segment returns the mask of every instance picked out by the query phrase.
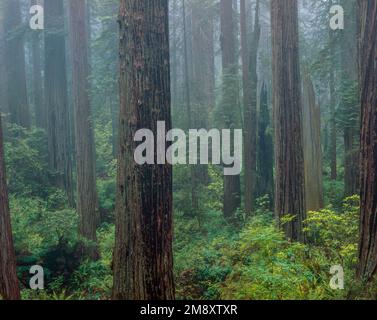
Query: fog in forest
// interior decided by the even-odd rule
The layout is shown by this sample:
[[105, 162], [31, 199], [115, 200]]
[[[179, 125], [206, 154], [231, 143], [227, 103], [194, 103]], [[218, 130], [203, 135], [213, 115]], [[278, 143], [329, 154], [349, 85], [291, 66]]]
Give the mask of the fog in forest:
[[0, 299], [9, 300], [297, 300], [375, 299], [377, 260], [377, 160], [376, 65], [377, 7], [369, 0], [35, 0], [0, 0]]

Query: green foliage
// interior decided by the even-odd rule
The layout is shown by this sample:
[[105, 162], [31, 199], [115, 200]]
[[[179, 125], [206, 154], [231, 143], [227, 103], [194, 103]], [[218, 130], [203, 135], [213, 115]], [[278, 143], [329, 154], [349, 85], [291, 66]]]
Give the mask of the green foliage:
[[50, 248], [58, 245], [62, 239], [68, 239], [72, 246], [76, 241], [78, 216], [74, 210], [65, 207], [55, 208], [51, 205], [56, 205], [56, 198], [61, 198], [63, 191], [60, 191], [51, 195], [47, 200], [43, 200], [36, 198], [16, 198], [12, 196], [10, 199], [10, 204], [12, 216], [12, 226], [16, 241], [15, 246], [17, 251], [31, 254], [36, 257], [41, 257]]
[[179, 298], [194, 299], [331, 299], [345, 299], [348, 292], [331, 290], [329, 283], [331, 276], [329, 272], [332, 265], [341, 265], [345, 268], [346, 284], [350, 291], [356, 285], [353, 280], [356, 254], [358, 198], [352, 197], [345, 200], [342, 212], [338, 213], [329, 209], [309, 213], [305, 226], [310, 240], [309, 244], [292, 243], [286, 240], [282, 232], [276, 229], [271, 212], [265, 209], [267, 198], [259, 199], [257, 208], [258, 214], [252, 217], [238, 233], [232, 226], [227, 226], [221, 214], [214, 212], [208, 215], [201, 230], [195, 223], [178, 216], [176, 221], [175, 268], [177, 279], [177, 293]]
[[104, 124], [98, 122], [95, 126], [96, 150], [97, 159], [96, 164], [98, 178], [97, 181], [97, 193], [99, 202], [100, 210], [105, 212], [108, 215], [114, 211], [115, 207], [115, 198], [116, 192], [115, 188], [116, 184], [116, 167], [117, 161], [114, 159], [112, 149], [113, 148], [112, 141], [112, 125], [110, 121]]
[[358, 227], [359, 211], [359, 196], [353, 196], [344, 200], [342, 212], [338, 213], [330, 209], [324, 209], [318, 212], [309, 212], [307, 220], [305, 222], [305, 229], [307, 232], [311, 243], [320, 248], [323, 253], [328, 257], [337, 259], [338, 264], [345, 265], [351, 268], [355, 266], [357, 262]]
[[325, 204], [330, 205], [337, 209], [341, 209], [343, 203], [344, 195], [344, 181], [342, 180], [343, 181], [335, 180], [337, 181], [329, 180], [325, 180], [323, 184], [324, 192]]
[[44, 131], [35, 128], [28, 130], [13, 124], [7, 124], [7, 138], [5, 144], [5, 157], [7, 168], [7, 174], [9, 190], [12, 193], [27, 196], [32, 196], [46, 197], [49, 193], [51, 187], [48, 178], [50, 173], [48, 167], [47, 152], [47, 139]]

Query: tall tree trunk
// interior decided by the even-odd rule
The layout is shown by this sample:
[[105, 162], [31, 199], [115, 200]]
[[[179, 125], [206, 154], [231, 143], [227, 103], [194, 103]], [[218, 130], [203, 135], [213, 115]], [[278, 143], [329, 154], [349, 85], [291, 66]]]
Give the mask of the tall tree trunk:
[[345, 196], [351, 196], [359, 192], [359, 146], [360, 126], [357, 84], [358, 79], [357, 66], [357, 46], [356, 3], [343, 0], [346, 14], [345, 18], [349, 23], [348, 32], [343, 32], [341, 39], [341, 74], [342, 78], [341, 87], [341, 106], [344, 119], [343, 131], [344, 145], [344, 170]]
[[269, 199], [272, 203], [274, 197], [273, 186], [274, 182], [273, 177], [273, 152], [274, 152], [273, 148], [272, 133], [270, 119], [270, 112], [268, 108], [268, 100], [267, 89], [265, 84], [262, 85], [260, 100], [260, 113], [258, 118], [259, 122], [258, 129], [258, 145], [257, 168], [257, 192], [258, 196], [262, 196], [269, 195]]
[[[209, 114], [212, 107], [213, 100], [211, 96], [213, 92], [211, 77], [212, 71], [212, 53], [211, 46], [213, 46], [213, 35], [211, 38], [211, 32], [213, 22], [212, 7], [208, 7], [208, 3], [204, 3], [201, 1], [196, 0], [191, 3], [192, 13], [192, 31], [193, 79], [192, 83], [193, 101], [193, 129], [208, 129]], [[195, 167], [195, 175], [199, 185], [205, 185], [209, 183], [208, 165], [199, 165]]]
[[0, 112], [5, 114], [9, 113], [8, 97], [7, 90], [7, 84], [6, 53], [5, 49], [6, 41], [6, 36], [4, 22], [4, 18], [5, 2], [0, 0]]
[[305, 181], [306, 209], [309, 211], [317, 211], [323, 208], [323, 195], [322, 162], [321, 135], [321, 128], [320, 109], [316, 102], [314, 87], [309, 75], [306, 73], [303, 78], [303, 134], [304, 156]]
[[[115, 299], [166, 300], [174, 299], [172, 239], [172, 165], [138, 165], [134, 160], [134, 153], [137, 143], [133, 140], [137, 130], [142, 128], [150, 129], [157, 138], [157, 121], [165, 121], [166, 130], [171, 130], [170, 99], [169, 36], [168, 13], [168, 0], [121, 0], [119, 17], [120, 29], [120, 119], [117, 191], [116, 214], [116, 241], [114, 255], [114, 288], [113, 295]], [[155, 161], [157, 155], [155, 149]]]
[[247, 25], [246, 16], [246, 9], [245, 0], [241, 0], [241, 44], [243, 69], [243, 93], [244, 115], [244, 147], [245, 193], [244, 198], [246, 214], [250, 215], [252, 213], [256, 178], [256, 163], [257, 135], [257, 93], [258, 87], [257, 64], [258, 51], [261, 29], [260, 31], [259, 18], [259, 0], [256, 2], [254, 30], [252, 34], [252, 40], [250, 54], [248, 52], [248, 47], [246, 25]]
[[[273, 92], [275, 135], [275, 168], [276, 172], [275, 189], [275, 212], [277, 220], [286, 233], [287, 238], [294, 240], [304, 241], [305, 237], [302, 228], [302, 223], [306, 216], [305, 202], [303, 152], [301, 89], [298, 40], [298, 13], [297, 0], [272, 0], [271, 5], [272, 38], [273, 58]], [[283, 225], [280, 221], [285, 215], [291, 215], [295, 217]]]
[[[31, 52], [32, 58], [32, 64], [33, 86], [33, 99], [35, 115], [35, 122], [36, 126], [40, 128], [47, 129], [47, 114], [43, 100], [43, 84], [42, 73], [41, 50], [41, 36], [40, 30], [35, 30], [37, 31], [33, 31], [32, 40], [32, 48]], [[32, 0], [31, 3], [33, 5], [41, 5], [43, 1], [39, 0]]]
[[0, 297], [9, 300], [16, 300], [20, 299], [20, 294], [18, 280], [16, 272], [16, 260], [14, 251], [9, 208], [8, 196], [6, 183], [5, 166], [4, 160], [3, 137], [1, 121], [1, 116], [0, 119], [0, 249]]
[[375, 138], [377, 135], [377, 70], [375, 59], [377, 52], [376, 40], [377, 34], [377, 2], [373, 0], [359, 0], [361, 30], [360, 41], [360, 59], [361, 111], [362, 132], [361, 133], [361, 155], [360, 159], [361, 169], [361, 196], [360, 229], [359, 259], [358, 274], [359, 278], [369, 280], [377, 271], [377, 162], [377, 141]]
[[[227, 129], [234, 129], [239, 125], [237, 117], [235, 115], [234, 109], [238, 104], [237, 61], [235, 43], [235, 29], [233, 13], [233, 4], [232, 0], [221, 0], [220, 5], [221, 42], [223, 75], [221, 112], [221, 116], [223, 124]], [[224, 176], [224, 194], [223, 211], [225, 217], [231, 217], [240, 206], [241, 197], [240, 194], [240, 175], [234, 175], [232, 176]], [[233, 145], [231, 150], [233, 153]]]
[[329, 90], [330, 88], [330, 118], [331, 116], [330, 123], [330, 151], [329, 149], [330, 157], [330, 168], [331, 172], [330, 176], [331, 180], [337, 180], [337, 136], [336, 127], [335, 106], [336, 102], [335, 91], [335, 79], [334, 62], [335, 64], [334, 57], [334, 41], [333, 30], [330, 30], [329, 40], [331, 60], [330, 73]]
[[50, 169], [57, 175], [54, 179], [54, 184], [66, 191], [70, 204], [73, 205], [72, 171], [72, 164], [71, 153], [69, 149], [70, 141], [70, 131], [67, 92], [66, 59], [65, 52], [64, 17], [63, 0], [49, 0], [45, 2], [45, 60], [45, 99], [47, 115], [47, 125], [49, 160]]
[[178, 41], [179, 41], [177, 29], [176, 27], [175, 29], [176, 17], [178, 15], [179, 7], [178, 0], [172, 0], [171, 3], [172, 3], [170, 11], [170, 17], [171, 15], [170, 23], [171, 37], [170, 35], [171, 41], [171, 48], [170, 52], [171, 60], [171, 82], [172, 90], [171, 88], [172, 100], [172, 108], [176, 107], [178, 103], [178, 96], [177, 98], [178, 90]]
[[[72, 78], [73, 95], [74, 99], [76, 154], [77, 184], [77, 210], [80, 217], [79, 232], [85, 238], [95, 243], [97, 239], [96, 235], [97, 217], [96, 205], [97, 201], [94, 135], [90, 116], [89, 85], [88, 77], [89, 73], [88, 54], [86, 5], [85, 1], [69, 0], [69, 6], [70, 24], [73, 73]], [[98, 254], [95, 249], [89, 248], [88, 253], [92, 258], [96, 258]]]
[[7, 39], [5, 49], [7, 73], [8, 93], [8, 99], [11, 122], [26, 128], [30, 127], [30, 114], [28, 102], [26, 81], [25, 60], [24, 38], [21, 29], [22, 22], [21, 13], [20, 0], [6, 0], [4, 16], [4, 25], [7, 35]]
[[[195, 113], [192, 109], [191, 96], [190, 75], [189, 71], [188, 52], [187, 26], [186, 9], [186, 5], [185, 0], [183, 0], [182, 3], [183, 32], [184, 60], [185, 87], [186, 99], [185, 97], [188, 126], [188, 130], [194, 129], [193, 124], [193, 117]], [[197, 172], [196, 167], [190, 165], [191, 199], [191, 206], [192, 212], [196, 217], [198, 214], [199, 207], [198, 200], [198, 193], [197, 195], [198, 187], [198, 183]]]

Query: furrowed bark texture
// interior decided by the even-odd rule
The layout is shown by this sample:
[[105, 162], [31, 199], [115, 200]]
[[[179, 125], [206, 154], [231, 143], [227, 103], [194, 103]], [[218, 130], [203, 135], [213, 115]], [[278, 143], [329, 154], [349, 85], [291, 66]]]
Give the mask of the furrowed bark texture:
[[20, 294], [18, 280], [16, 272], [16, 261], [13, 243], [13, 238], [11, 228], [8, 195], [6, 181], [4, 157], [3, 139], [2, 126], [0, 117], [0, 297], [7, 300], [16, 300], [20, 299]]
[[359, 278], [369, 280], [377, 272], [377, 71], [376, 60], [377, 49], [376, 45], [377, 27], [377, 2], [372, 0], [367, 1], [359, 0], [361, 29], [360, 44], [361, 110], [362, 133], [361, 131], [361, 154], [360, 158], [361, 176], [361, 197], [360, 230], [359, 259], [358, 274]]
[[156, 139], [157, 131], [157, 121], [165, 121], [167, 131], [171, 129], [170, 98], [169, 37], [168, 22], [168, 0], [121, 0], [120, 5], [119, 21], [120, 27], [120, 104], [119, 143], [116, 215], [116, 240], [114, 256], [114, 290], [113, 295], [115, 299], [165, 300], [174, 299], [172, 240], [172, 165], [138, 165], [134, 159], [134, 151], [137, 145], [134, 141], [135, 132], [143, 128], [152, 130]]
[[[294, 240], [304, 241], [305, 239], [302, 229], [302, 223], [306, 216], [304, 184], [303, 150], [302, 127], [301, 84], [300, 79], [298, 37], [298, 15], [297, 0], [272, 0], [271, 6], [272, 39], [273, 57], [273, 93], [275, 136], [275, 168], [276, 172], [275, 189], [275, 212], [277, 220], [286, 233], [287, 238]], [[294, 219], [282, 225], [281, 220], [286, 215], [293, 215]]]
[[[87, 10], [85, 1], [70, 0], [69, 5], [71, 35], [71, 39], [73, 82], [73, 88], [75, 123], [76, 155], [77, 185], [77, 210], [80, 217], [79, 232], [85, 238], [94, 242], [97, 240], [96, 233], [97, 218], [96, 213], [96, 204], [97, 200], [96, 187], [95, 151], [94, 140], [94, 135], [90, 117], [91, 111], [89, 97], [89, 87], [88, 78], [89, 74], [88, 53], [87, 28], [86, 26], [87, 20], [86, 14]], [[95, 257], [96, 253], [92, 251], [91, 256]]]
[[55, 173], [54, 182], [55, 185], [65, 190], [71, 205], [73, 204], [72, 179], [72, 162], [70, 148], [70, 136], [69, 115], [67, 93], [66, 62], [65, 50], [64, 9], [62, 0], [47, 0], [44, 7], [45, 18], [45, 99], [47, 114], [47, 125], [49, 160], [49, 165], [51, 170]]

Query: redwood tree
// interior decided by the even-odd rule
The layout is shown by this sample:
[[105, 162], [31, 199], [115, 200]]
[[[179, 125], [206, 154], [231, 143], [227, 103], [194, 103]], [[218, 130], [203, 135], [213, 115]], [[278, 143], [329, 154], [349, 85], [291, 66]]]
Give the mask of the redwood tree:
[[[271, 0], [271, 9], [272, 44], [273, 52], [273, 93], [275, 136], [275, 168], [276, 172], [275, 187], [275, 213], [278, 221], [285, 231], [287, 238], [301, 241], [305, 239], [302, 229], [302, 223], [306, 215], [305, 203], [303, 153], [302, 122], [301, 87], [299, 61], [298, 13], [297, 0]], [[292, 219], [283, 224], [281, 219], [286, 215], [293, 215]]]
[[259, 18], [259, 0], [256, 3], [254, 29], [252, 35], [251, 48], [250, 52], [247, 39], [247, 31], [246, 9], [245, 0], [241, 0], [240, 5], [241, 3], [241, 43], [243, 79], [243, 93], [244, 115], [244, 147], [245, 193], [244, 198], [246, 214], [251, 214], [253, 206], [255, 185], [256, 181], [256, 161], [257, 139], [257, 93], [258, 87], [257, 64], [258, 51], [261, 29], [260, 31]]
[[9, 112], [8, 104], [7, 85], [6, 63], [5, 48], [6, 38], [4, 24], [4, 1], [0, 1], [0, 112], [7, 113]]
[[304, 156], [305, 181], [306, 207], [307, 211], [317, 211], [323, 208], [323, 178], [321, 138], [321, 122], [320, 107], [316, 104], [316, 100], [314, 88], [310, 75], [306, 72], [303, 78], [303, 134]]
[[[32, 60], [33, 89], [33, 99], [35, 114], [35, 120], [36, 126], [40, 128], [47, 129], [46, 114], [45, 106], [43, 102], [43, 92], [42, 65], [41, 52], [42, 54], [41, 45], [41, 34], [40, 30], [34, 30], [32, 37], [32, 46], [31, 50]], [[43, 4], [41, 0], [31, 0], [31, 5], [41, 5]]]
[[[96, 215], [96, 204], [97, 200], [96, 187], [95, 153], [94, 136], [90, 115], [89, 85], [88, 81], [89, 69], [88, 59], [87, 22], [87, 9], [85, 1], [69, 0], [69, 7], [72, 59], [73, 68], [72, 83], [74, 103], [75, 119], [76, 157], [77, 181], [77, 209], [80, 219], [79, 230], [81, 235], [85, 238], [94, 242], [97, 240], [96, 233], [97, 218]], [[90, 250], [90, 254], [94, 259], [97, 252]]]
[[[233, 4], [233, 0], [221, 0], [220, 5], [221, 44], [223, 73], [222, 78], [222, 100], [219, 107], [219, 114], [221, 125], [228, 129], [236, 129], [239, 125], [239, 117], [237, 116], [238, 94], [238, 85], [237, 78], [238, 62], [236, 54], [235, 24]], [[223, 211], [225, 217], [231, 217], [240, 206], [241, 199], [240, 192], [240, 175], [234, 175], [232, 176], [224, 176], [224, 190]]]
[[27, 93], [25, 62], [25, 58], [24, 39], [22, 29], [22, 21], [20, 0], [5, 0], [4, 22], [4, 26], [7, 38], [5, 49], [7, 76], [7, 89], [10, 117], [11, 122], [24, 127], [30, 127], [30, 114]]
[[44, 69], [45, 73], [45, 99], [47, 115], [47, 125], [49, 160], [49, 165], [55, 176], [53, 181], [55, 185], [65, 190], [71, 204], [73, 204], [72, 179], [72, 162], [70, 148], [70, 133], [67, 91], [66, 58], [66, 50], [64, 28], [64, 11], [63, 0], [47, 0], [44, 5], [45, 21], [45, 60], [44, 58], [45, 65]]
[[118, 167], [116, 213], [116, 241], [114, 255], [114, 286], [113, 295], [114, 299], [168, 300], [174, 298], [172, 240], [172, 165], [138, 165], [134, 159], [134, 153], [137, 143], [133, 141], [136, 131], [143, 128], [152, 130], [156, 138], [157, 130], [157, 121], [165, 121], [167, 131], [171, 129], [170, 97], [168, 0], [121, 0], [119, 16], [120, 32], [120, 107]]
[[13, 239], [12, 235], [10, 217], [8, 197], [6, 182], [4, 156], [3, 141], [3, 137], [1, 121], [1, 116], [0, 118], [0, 296], [4, 299], [16, 300], [20, 298], [20, 294], [17, 275], [16, 272], [16, 261], [13, 243]]
[[377, 179], [377, 141], [375, 137], [377, 136], [377, 67], [375, 61], [377, 53], [376, 39], [377, 35], [377, 2], [373, 0], [359, 0], [361, 30], [360, 39], [360, 75], [361, 97], [361, 121], [362, 125], [361, 140], [361, 155], [360, 159], [361, 177], [361, 197], [360, 230], [359, 259], [358, 276], [363, 279], [368, 280], [377, 273], [377, 187], [376, 183]]

